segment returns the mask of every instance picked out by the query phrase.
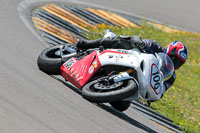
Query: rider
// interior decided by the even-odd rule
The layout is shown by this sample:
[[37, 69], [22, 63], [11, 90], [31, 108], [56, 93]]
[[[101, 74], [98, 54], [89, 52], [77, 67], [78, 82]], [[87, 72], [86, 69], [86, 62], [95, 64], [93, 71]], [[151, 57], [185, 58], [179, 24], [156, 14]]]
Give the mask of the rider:
[[[160, 43], [154, 40], [144, 39], [140, 38], [142, 37], [136, 36], [131, 37], [129, 36], [117, 36], [112, 32], [110, 30], [106, 30], [102, 39], [94, 40], [78, 40], [77, 47], [78, 49], [82, 49], [97, 48], [100, 46], [102, 46], [105, 48], [125, 49], [131, 49], [136, 47], [140, 49], [142, 52], [149, 53], [153, 54], [163, 52], [169, 56], [172, 60], [174, 64], [174, 69], [176, 70], [180, 68], [186, 61], [188, 57], [188, 52], [187, 48], [182, 42], [178, 41], [171, 42], [166, 48], [163, 48], [160, 44]], [[173, 74], [168, 80], [164, 81], [165, 89], [166, 92], [173, 84], [176, 78], [176, 75], [174, 70]]]

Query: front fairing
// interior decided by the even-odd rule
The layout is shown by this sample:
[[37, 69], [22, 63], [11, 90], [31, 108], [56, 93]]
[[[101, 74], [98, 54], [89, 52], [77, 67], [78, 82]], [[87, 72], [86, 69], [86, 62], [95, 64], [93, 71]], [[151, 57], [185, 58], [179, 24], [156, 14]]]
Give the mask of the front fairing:
[[140, 65], [140, 69], [137, 70], [138, 74], [138, 78], [140, 86], [140, 94], [144, 99], [149, 100], [156, 100], [160, 98], [161, 97], [164, 90], [162, 80], [162, 76], [159, 67], [159, 61], [156, 57], [155, 55], [151, 54], [141, 53], [139, 57], [140, 62], [143, 62], [143, 65]]

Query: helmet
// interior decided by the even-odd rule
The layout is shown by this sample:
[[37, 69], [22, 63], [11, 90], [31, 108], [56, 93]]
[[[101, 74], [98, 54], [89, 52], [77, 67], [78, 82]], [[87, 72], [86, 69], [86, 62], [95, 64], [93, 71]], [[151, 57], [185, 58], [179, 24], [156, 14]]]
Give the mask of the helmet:
[[181, 42], [179, 41], [175, 41], [171, 43], [165, 48], [165, 49], [164, 53], [168, 55], [172, 60], [174, 64], [174, 68], [175, 70], [179, 68], [184, 64], [188, 57], [188, 51], [187, 47]]

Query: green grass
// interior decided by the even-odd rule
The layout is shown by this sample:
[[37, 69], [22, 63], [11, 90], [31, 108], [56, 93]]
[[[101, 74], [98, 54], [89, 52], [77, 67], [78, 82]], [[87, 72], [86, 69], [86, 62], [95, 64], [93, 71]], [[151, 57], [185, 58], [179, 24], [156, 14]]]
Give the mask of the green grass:
[[184, 43], [188, 47], [189, 51], [189, 57], [186, 63], [180, 69], [176, 71], [177, 77], [175, 82], [173, 86], [167, 91], [162, 99], [156, 102], [152, 103], [152, 108], [164, 115], [173, 120], [175, 124], [180, 125], [182, 128], [183, 132], [194, 133], [200, 133], [200, 87], [199, 89], [200, 83], [200, 35], [189, 33], [184, 32], [178, 33], [167, 33], [157, 29], [151, 26], [144, 25], [140, 28], [126, 28], [112, 27], [101, 25], [96, 29], [91, 29], [91, 33], [87, 36], [91, 39], [103, 38], [102, 37], [105, 29], [110, 29], [118, 35], [139, 35], [143, 38], [151, 39], [156, 40], [161, 43], [164, 47], [173, 41], [178, 40]]

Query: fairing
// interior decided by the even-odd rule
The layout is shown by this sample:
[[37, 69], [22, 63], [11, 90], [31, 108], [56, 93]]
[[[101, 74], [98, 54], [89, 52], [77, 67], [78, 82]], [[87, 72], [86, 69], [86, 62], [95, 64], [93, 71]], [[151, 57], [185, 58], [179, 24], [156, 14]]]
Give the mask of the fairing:
[[[147, 100], [159, 100], [162, 95], [164, 91], [163, 83], [162, 78], [162, 74], [160, 71], [160, 67], [159, 60], [154, 55], [150, 54], [142, 53], [136, 49], [129, 50], [117, 49], [111, 49], [109, 50], [104, 50], [103, 52], [95, 51], [89, 55], [79, 60], [76, 58], [72, 58], [66, 62], [61, 66], [61, 75], [77, 87], [81, 89], [90, 79], [96, 72], [99, 68], [108, 65], [118, 66], [122, 66], [130, 68], [133, 68], [137, 73], [137, 78], [139, 85], [139, 89], [137, 93], [140, 96]], [[132, 76], [134, 75], [129, 75]]]
[[97, 53], [97, 51], [94, 51], [94, 52], [80, 60], [77, 59], [79, 58], [72, 58], [70, 59], [61, 66], [61, 74], [62, 76], [73, 84], [80, 89], [84, 86], [95, 73], [101, 66]]

